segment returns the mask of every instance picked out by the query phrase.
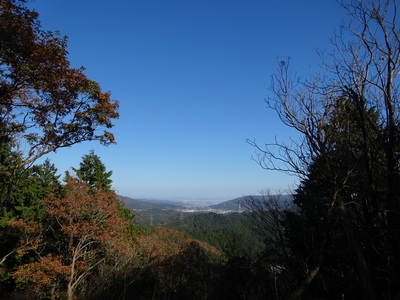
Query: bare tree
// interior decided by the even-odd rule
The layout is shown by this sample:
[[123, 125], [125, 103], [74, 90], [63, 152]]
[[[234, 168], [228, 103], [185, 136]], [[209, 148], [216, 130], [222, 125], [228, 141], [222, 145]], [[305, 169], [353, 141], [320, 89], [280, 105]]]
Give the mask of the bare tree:
[[287, 273], [281, 262], [289, 260], [290, 255], [285, 234], [285, 229], [282, 221], [285, 219], [285, 211], [293, 208], [293, 206], [289, 200], [285, 199], [287, 195], [272, 195], [269, 190], [263, 191], [262, 192], [261, 196], [248, 196], [245, 200], [245, 208], [251, 212], [248, 216], [254, 229], [263, 237], [267, 252], [271, 250], [275, 253], [266, 257], [268, 268], [274, 279], [273, 287], [275, 291], [275, 298], [280, 299], [281, 289], [277, 286], [278, 276], [281, 283], [287, 287], [293, 285], [293, 276], [289, 273]]
[[262, 196], [248, 196], [245, 200], [245, 206], [252, 214], [250, 216], [255, 229], [263, 236], [267, 244], [272, 244], [276, 247], [278, 247], [285, 251], [285, 246], [284, 229], [281, 223], [284, 208], [282, 206], [279, 195], [270, 195], [269, 192], [263, 192]]
[[[328, 55], [321, 51], [322, 73], [303, 80], [289, 70], [290, 60], [280, 61], [277, 72], [271, 79], [271, 95], [266, 101], [268, 107], [276, 111], [281, 121], [298, 132], [300, 136], [285, 143], [279, 140], [261, 146], [254, 139], [247, 142], [258, 150], [254, 158], [264, 169], [285, 172], [306, 179], [312, 165], [318, 161], [324, 171], [319, 175], [334, 187], [331, 191], [330, 203], [326, 218], [339, 211], [343, 228], [354, 259], [364, 299], [374, 299], [378, 297], [394, 298], [400, 296], [398, 285], [400, 278], [397, 271], [400, 266], [400, 176], [399, 172], [400, 148], [399, 106], [400, 40], [396, 0], [344, 0], [339, 3], [349, 13], [350, 21], [346, 24], [342, 24], [332, 38], [333, 51]], [[356, 124], [357, 135], [346, 122]], [[354, 108], [350, 115], [346, 102]], [[358, 190], [349, 195], [350, 188]], [[366, 237], [357, 236], [361, 231]], [[380, 263], [372, 263], [374, 257]], [[340, 132], [340, 146], [337, 140]], [[292, 294], [300, 296], [302, 292]], [[385, 288], [380, 284], [386, 282]]]

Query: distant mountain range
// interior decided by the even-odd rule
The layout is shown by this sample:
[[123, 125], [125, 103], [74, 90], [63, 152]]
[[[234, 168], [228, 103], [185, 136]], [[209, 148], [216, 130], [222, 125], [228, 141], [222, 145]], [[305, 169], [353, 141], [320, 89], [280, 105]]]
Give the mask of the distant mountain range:
[[[243, 211], [247, 209], [249, 201], [256, 203], [260, 203], [265, 200], [280, 209], [288, 207], [292, 200], [292, 195], [276, 195], [262, 196], [258, 195], [256, 196], [243, 196], [216, 204], [204, 207], [200, 210], [205, 210], [210, 209], [210, 210], [233, 211]], [[189, 201], [154, 200], [139, 199], [135, 199], [123, 196], [119, 196], [119, 199], [124, 202], [127, 207], [137, 211], [160, 210], [181, 210], [195, 207], [198, 203], [193, 204]]]
[[278, 209], [286, 208], [292, 204], [292, 196], [288, 195], [276, 195], [274, 196], [245, 196], [222, 202], [217, 204], [209, 205], [203, 205], [205, 204], [210, 204], [206, 202], [201, 204], [200, 206], [199, 201], [180, 201], [158, 200], [135, 199], [123, 196], [118, 196], [121, 201], [125, 203], [126, 207], [133, 210], [135, 215], [134, 222], [139, 225], [151, 225], [164, 226], [193, 215], [199, 214], [214, 213], [220, 214], [241, 213], [248, 209], [247, 205], [250, 200], [255, 205], [262, 204], [266, 200], [271, 207], [280, 208]]
[[118, 196], [118, 197], [121, 201], [125, 203], [126, 207], [131, 209], [140, 211], [145, 210], [151, 210], [155, 209], [166, 210], [173, 210], [180, 209], [185, 207], [184, 203], [167, 200], [155, 200], [135, 199], [124, 196]]
[[268, 196], [260, 195], [255, 195], [253, 196], [244, 196], [230, 200], [214, 205], [208, 206], [212, 209], [216, 209], [228, 211], [241, 211], [248, 210], [250, 203], [259, 204], [265, 201], [270, 205], [276, 208], [281, 209], [286, 208], [291, 205], [292, 201], [292, 195], [266, 195]]

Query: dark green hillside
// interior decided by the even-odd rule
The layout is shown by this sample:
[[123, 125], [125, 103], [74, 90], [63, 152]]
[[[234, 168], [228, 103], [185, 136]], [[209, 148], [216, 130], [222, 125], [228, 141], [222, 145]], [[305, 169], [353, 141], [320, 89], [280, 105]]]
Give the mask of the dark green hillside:
[[135, 216], [134, 223], [137, 225], [148, 227], [146, 226], [163, 226], [179, 219], [181, 215], [180, 211], [177, 209], [168, 209], [152, 208], [147, 210], [132, 210]]
[[209, 212], [211, 213], [198, 214], [192, 215], [168, 225], [171, 228], [187, 232], [191, 237], [208, 243], [229, 255], [236, 256], [241, 256], [247, 254], [254, 254], [260, 251], [263, 247], [262, 238], [252, 228], [249, 216], [247, 213], [218, 214]]

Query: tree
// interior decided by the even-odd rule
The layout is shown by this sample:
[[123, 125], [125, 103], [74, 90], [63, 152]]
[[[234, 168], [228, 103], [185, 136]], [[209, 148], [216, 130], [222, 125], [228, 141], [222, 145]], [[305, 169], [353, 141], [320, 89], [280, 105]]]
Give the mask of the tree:
[[[267, 99], [268, 106], [275, 110], [284, 124], [299, 132], [299, 139], [288, 144], [276, 141], [261, 148], [255, 141], [248, 141], [260, 151], [256, 160], [265, 169], [282, 171], [297, 175], [303, 180], [297, 194], [301, 210], [310, 217], [316, 203], [323, 214], [320, 218], [326, 218], [321, 237], [341, 227], [341, 233], [351, 254], [346, 266], [354, 269], [357, 277], [357, 287], [363, 299], [392, 298], [399, 295], [397, 283], [400, 279], [397, 271], [400, 266], [400, 243], [398, 239], [400, 228], [399, 152], [400, 148], [399, 105], [399, 94], [400, 34], [397, 23], [396, 1], [387, 0], [375, 1], [348, 0], [340, 2], [353, 20], [347, 25], [342, 25], [332, 40], [334, 48], [332, 55], [327, 56], [321, 55], [325, 73], [303, 82], [289, 71], [289, 60], [280, 63], [278, 72], [271, 81], [272, 98]], [[319, 260], [309, 271], [301, 285], [293, 292], [292, 297], [300, 296], [317, 275], [325, 260]], [[328, 250], [322, 237], [318, 251], [324, 258]], [[311, 182], [316, 182], [319, 188], [311, 188]], [[328, 245], [333, 248], [334, 243]]]
[[264, 287], [258, 289], [263, 290], [271, 289], [276, 299], [282, 299], [282, 295], [286, 294], [288, 290], [295, 288], [298, 283], [297, 276], [299, 272], [299, 260], [293, 256], [289, 242], [289, 237], [287, 234], [288, 226], [284, 223], [287, 214], [295, 213], [295, 206], [291, 203], [292, 199], [287, 195], [271, 195], [269, 190], [263, 192], [262, 196], [250, 196], [246, 198], [245, 207], [251, 212], [249, 216], [252, 228], [262, 236], [265, 245], [264, 250], [259, 256], [255, 264], [258, 276], [269, 277], [268, 280], [264, 280]]
[[[56, 175], [57, 169], [47, 160], [41, 165], [36, 165], [22, 171], [18, 176], [18, 181], [14, 181], [13, 190], [8, 192], [6, 205], [1, 205], [0, 226], [0, 266], [4, 267], [3, 275], [5, 280], [7, 273], [12, 271], [19, 264], [24, 264], [26, 260], [32, 259], [36, 256], [35, 252], [39, 252], [42, 247], [46, 229], [50, 226], [50, 221], [46, 216], [46, 207], [45, 198], [51, 194], [60, 190], [59, 175]], [[1, 186], [7, 190], [7, 183]], [[16, 178], [11, 176], [10, 180]], [[10, 287], [14, 284], [10, 282]]]
[[16, 148], [25, 150], [21, 152], [23, 159], [19, 162], [19, 166], [28, 165], [47, 153], [85, 141], [98, 140], [104, 144], [114, 143], [114, 136], [108, 131], [99, 131], [103, 128], [107, 129], [113, 126], [112, 119], [118, 118], [118, 103], [110, 99], [110, 93], [102, 92], [99, 84], [89, 79], [84, 75], [83, 68], [77, 69], [71, 68], [67, 56], [67, 38], [62, 36], [57, 32], [46, 31], [42, 29], [36, 12], [28, 9], [24, 6], [25, 0], [0, 0], [0, 131], [14, 142]]
[[18, 182], [20, 176], [23, 171], [23, 168], [19, 167], [21, 161], [21, 157], [19, 152], [13, 150], [14, 145], [11, 138], [3, 133], [0, 132], [0, 214], [2, 215], [6, 205], [9, 200], [14, 187]]
[[[52, 232], [55, 238], [52, 244], [41, 252], [38, 261], [21, 265], [13, 275], [18, 281], [29, 282], [40, 291], [44, 285], [48, 291], [50, 286], [54, 285], [54, 281], [58, 280], [61, 285], [64, 281], [67, 299], [73, 299], [78, 289], [96, 270], [102, 264], [113, 257], [120, 256], [113, 253], [117, 253], [129, 260], [133, 255], [132, 237], [127, 230], [130, 221], [120, 216], [120, 208], [115, 193], [101, 190], [91, 191], [89, 186], [69, 176], [62, 192], [48, 197], [47, 204], [47, 212], [55, 221], [52, 226]], [[54, 268], [49, 269], [47, 264], [51, 263]]]
[[[285, 229], [285, 235], [288, 242], [287, 246], [294, 255], [300, 270], [304, 279], [292, 293], [292, 297], [299, 297], [312, 281], [317, 281], [307, 293], [316, 296], [322, 295], [326, 298], [336, 298], [344, 296], [353, 298], [357, 298], [359, 294], [359, 289], [354, 289], [360, 282], [372, 284], [372, 252], [362, 248], [380, 235], [371, 226], [370, 221], [375, 208], [369, 197], [375, 200], [374, 195], [368, 195], [367, 176], [380, 177], [381, 172], [379, 156], [375, 158], [376, 163], [372, 166], [373, 175], [367, 172], [365, 164], [365, 154], [360, 123], [360, 115], [368, 115], [369, 119], [376, 122], [369, 124], [371, 132], [378, 133], [377, 113], [373, 110], [364, 111], [364, 106], [360, 111], [355, 102], [345, 98], [341, 98], [331, 103], [335, 108], [323, 129], [330, 136], [324, 156], [316, 157], [308, 169], [307, 179], [302, 180], [294, 196], [294, 204], [298, 207], [298, 211], [287, 212], [282, 225]], [[363, 260], [369, 268], [354, 267], [354, 261], [348, 256], [348, 252], [358, 255], [356, 260]], [[353, 271], [358, 269], [359, 273]]]
[[74, 168], [73, 169], [78, 177], [81, 181], [87, 184], [92, 188], [101, 189], [107, 191], [111, 191], [111, 185], [112, 181], [110, 178], [112, 174], [112, 171], [106, 171], [106, 167], [101, 161], [99, 156], [94, 154], [94, 150], [91, 150], [89, 154], [82, 157], [82, 161], [78, 170]]
[[44, 200], [48, 197], [50, 193], [55, 193], [61, 189], [61, 184], [59, 180], [60, 175], [57, 175], [57, 169], [54, 165], [50, 163], [50, 160], [46, 159], [44, 163], [40, 165], [35, 165], [24, 170], [20, 176], [19, 181], [10, 197], [10, 206], [5, 209], [10, 212], [14, 212], [14, 214], [27, 220], [35, 219], [37, 221], [43, 221], [46, 205]]
[[218, 250], [208, 244], [188, 238], [185, 233], [163, 227], [154, 227], [145, 235], [140, 235], [136, 238], [141, 255], [143, 267], [149, 274], [145, 281], [150, 281], [146, 285], [153, 284], [154, 288], [148, 296], [143, 298], [164, 299], [168, 298], [181, 299], [212, 299], [211, 294], [212, 290], [210, 289], [214, 273], [212, 271], [213, 262], [220, 254]]
[[37, 261], [19, 266], [17, 270], [12, 275], [20, 284], [31, 283], [30, 288], [33, 289], [29, 291], [27, 295], [22, 294], [27, 298], [49, 298], [54, 299], [61, 298], [62, 293], [56, 290], [62, 283], [65, 277], [69, 274], [69, 266], [63, 265], [61, 257], [50, 254], [48, 255], [40, 257]]

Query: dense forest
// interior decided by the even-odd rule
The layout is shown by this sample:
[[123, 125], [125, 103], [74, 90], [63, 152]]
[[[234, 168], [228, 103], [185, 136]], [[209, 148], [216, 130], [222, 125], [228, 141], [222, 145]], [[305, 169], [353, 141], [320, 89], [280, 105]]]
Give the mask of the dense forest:
[[250, 213], [245, 212], [243, 213], [220, 214], [214, 213], [204, 213], [191, 215], [181, 220], [176, 221], [165, 225], [169, 228], [185, 232], [192, 238], [205, 242], [210, 245], [215, 247], [225, 255], [230, 257], [243, 256], [253, 257], [260, 253], [264, 247], [264, 236], [259, 232], [253, 228], [253, 224]]
[[321, 73], [303, 80], [290, 71], [290, 60], [279, 61], [277, 73], [271, 77], [270, 95], [265, 103], [276, 112], [283, 123], [298, 132], [299, 137], [288, 142], [276, 140], [262, 145], [252, 140], [247, 140], [259, 153], [253, 158], [264, 169], [289, 173], [300, 178], [300, 184], [294, 192], [292, 205], [282, 206], [279, 197], [270, 195], [246, 199], [247, 211], [241, 214], [219, 215], [213, 214], [193, 215], [166, 226], [141, 226], [134, 223], [135, 212], [126, 208], [113, 190], [110, 172], [93, 150], [84, 156], [69, 172], [59, 176], [56, 166], [49, 161], [37, 165], [38, 159], [53, 151], [87, 141], [98, 141], [106, 145], [114, 143], [114, 135], [109, 131], [118, 115], [119, 104], [95, 82], [87, 78], [82, 69], [71, 68], [68, 60], [67, 39], [58, 33], [42, 29], [37, 13], [27, 8], [24, 0], [0, 0], [0, 299], [325, 299], [400, 299], [400, 135], [399, 112], [400, 36], [395, 0], [339, 1], [352, 20], [342, 25], [332, 39], [333, 51], [328, 54], [321, 52]]

